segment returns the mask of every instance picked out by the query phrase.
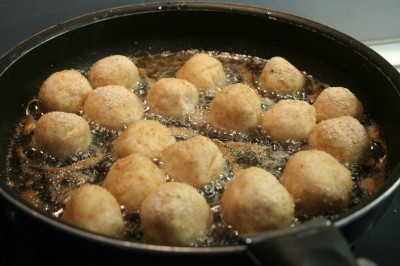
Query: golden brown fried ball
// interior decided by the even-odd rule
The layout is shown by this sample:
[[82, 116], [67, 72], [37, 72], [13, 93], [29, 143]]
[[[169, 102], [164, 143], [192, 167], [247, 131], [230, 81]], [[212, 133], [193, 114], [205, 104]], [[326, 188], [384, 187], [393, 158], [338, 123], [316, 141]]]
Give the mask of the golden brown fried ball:
[[305, 79], [302, 73], [298, 69], [285, 59], [281, 57], [273, 57], [267, 61], [260, 75], [259, 79], [260, 87], [262, 90], [270, 95], [294, 95], [300, 91], [304, 87], [305, 83]]
[[139, 73], [137, 68], [135, 64], [128, 57], [121, 55], [112, 55], [99, 60], [93, 64], [90, 69], [88, 79], [93, 88], [103, 87], [110, 85], [119, 85], [129, 89], [135, 88], [139, 81]]
[[77, 70], [71, 69], [69, 70], [64, 70], [56, 72], [49, 76], [41, 86], [38, 96], [38, 102], [40, 110], [44, 112], [57, 111], [72, 113], [78, 113], [81, 109], [85, 99], [89, 93], [93, 90], [87, 79]]
[[165, 182], [165, 177], [163, 172], [147, 157], [140, 154], [135, 153], [118, 160], [112, 165], [104, 181], [103, 185], [116, 199], [123, 206], [129, 211], [140, 210], [142, 202], [147, 195], [157, 187]]
[[67, 201], [61, 220], [86, 230], [105, 235], [115, 237], [122, 237], [124, 230], [124, 223], [122, 214], [120, 210], [120, 206], [116, 200], [107, 190], [100, 186], [96, 185], [83, 185], [73, 192], [71, 198]]
[[349, 201], [352, 194], [353, 189], [351, 172], [336, 159], [332, 156], [324, 151], [312, 150], [298, 152], [290, 157], [281, 178], [282, 183], [293, 197], [296, 206], [296, 210], [304, 212], [308, 214], [315, 214], [319, 213], [339, 210], [348, 206]]
[[328, 87], [322, 91], [318, 97], [313, 105], [315, 107], [317, 118], [317, 122], [328, 119], [343, 116], [350, 116], [355, 118], [361, 120], [363, 113], [363, 108], [361, 103], [355, 95], [351, 91], [346, 88], [340, 87]]
[[161, 162], [163, 163], [163, 167], [168, 176], [176, 181], [186, 183], [197, 188], [214, 180], [219, 178], [223, 171], [225, 166], [225, 162], [222, 154], [216, 144], [214, 144], [212, 140], [203, 136], [196, 136], [186, 140], [177, 142], [167, 147], [161, 154]]
[[205, 91], [209, 89], [220, 87], [222, 86], [225, 80], [225, 73], [221, 62], [217, 59], [206, 53], [198, 53], [185, 62], [183, 66], [178, 70], [176, 74], [176, 78], [183, 79], [188, 81], [196, 87], [198, 91]]
[[188, 246], [194, 243], [201, 238], [206, 236], [209, 230], [211, 223], [211, 213], [208, 205], [205, 199], [196, 189], [189, 185], [177, 182], [169, 182], [160, 186], [150, 193], [143, 202], [140, 217], [145, 239], [154, 243], [167, 245]]
[[311, 133], [308, 139], [308, 142], [310, 149], [322, 150], [332, 155], [342, 163], [358, 164], [365, 160], [369, 153], [370, 147], [370, 139], [366, 130], [358, 120], [349, 116], [344, 116], [325, 120], [317, 124]]
[[117, 158], [122, 158], [134, 153], [140, 153], [152, 159], [160, 157], [161, 151], [170, 145], [176, 142], [176, 141], [167, 127], [155, 120], [138, 120], [131, 123], [116, 139], [113, 144], [114, 153]]
[[83, 117], [89, 121], [100, 125], [107, 128], [116, 130], [121, 129], [134, 121], [141, 119], [143, 116], [143, 105], [140, 99], [132, 92], [122, 86], [112, 85], [103, 87], [99, 87], [91, 92], [88, 96], [83, 107]]
[[282, 142], [289, 140], [303, 141], [307, 139], [310, 133], [316, 124], [316, 116], [314, 107], [306, 102], [297, 100], [281, 100], [270, 108], [264, 115], [261, 120], [261, 128], [264, 134], [268, 135], [274, 140]]
[[36, 126], [32, 139], [32, 146], [44, 152], [59, 158], [64, 158], [76, 155], [77, 153], [86, 151], [91, 143], [92, 140], [91, 131], [87, 121], [78, 115], [70, 113], [58, 112], [50, 112], [43, 115], [39, 120]]
[[198, 101], [198, 92], [194, 85], [185, 80], [176, 78], [162, 78], [155, 83], [150, 89], [147, 96], [147, 101], [152, 111], [157, 114], [167, 118], [178, 119], [180, 120], [186, 118], [188, 114], [193, 112]]
[[228, 131], [248, 132], [255, 128], [259, 122], [262, 114], [261, 101], [255, 91], [245, 84], [237, 83], [226, 87], [216, 94], [215, 98], [210, 102], [210, 110], [208, 116], [208, 123], [215, 128]]
[[221, 210], [224, 221], [238, 231], [240, 235], [251, 234], [281, 228], [289, 227], [294, 216], [294, 203], [292, 197], [285, 188], [279, 182], [277, 178], [265, 170], [257, 167], [250, 167], [236, 173], [225, 189], [221, 199]]

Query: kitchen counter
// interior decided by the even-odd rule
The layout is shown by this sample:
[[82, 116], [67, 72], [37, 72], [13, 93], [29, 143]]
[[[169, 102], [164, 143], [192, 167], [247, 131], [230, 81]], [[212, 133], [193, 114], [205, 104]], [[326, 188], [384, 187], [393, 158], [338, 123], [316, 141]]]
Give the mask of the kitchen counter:
[[[100, 1], [52, 1], [6, 0], [0, 2], [0, 55], [4, 54], [15, 45], [34, 34], [60, 22], [95, 11], [144, 1], [124, 1], [120, 0]], [[372, 229], [365, 233], [354, 246], [354, 252], [357, 257], [365, 257], [379, 265], [400, 265], [400, 191], [397, 191], [392, 203], [385, 213]], [[366, 21], [371, 22], [372, 26], [366, 25], [359, 26], [360, 32], [355, 28], [347, 28], [345, 24], [334, 19], [339, 13], [325, 9], [322, 5], [305, 7], [288, 1], [255, 1], [242, 1], [247, 4], [275, 9], [305, 17], [323, 23], [346, 33], [362, 41], [368, 42], [372, 40], [386, 37], [390, 39], [399, 37], [384, 29], [380, 30], [376, 35], [367, 36], [364, 28], [371, 32], [376, 25], [373, 17]], [[388, 4], [385, 16], [388, 23], [396, 23], [395, 29], [400, 23], [399, 18], [400, 6], [393, 1], [387, 0]], [[307, 10], [314, 8], [320, 8], [326, 14], [318, 14]], [[329, 5], [340, 4], [336, 1], [328, 1]], [[316, 4], [318, 1], [304, 1], [309, 4]], [[353, 24], [351, 18], [347, 17], [348, 24]], [[354, 11], [354, 15], [360, 15], [359, 11]], [[351, 13], [351, 8], [343, 15]], [[338, 11], [344, 7], [335, 7]], [[240, 1], [224, 1], [240, 3]], [[379, 36], [379, 34], [386, 34], [386, 36]], [[368, 3], [373, 1], [363, 1]]]

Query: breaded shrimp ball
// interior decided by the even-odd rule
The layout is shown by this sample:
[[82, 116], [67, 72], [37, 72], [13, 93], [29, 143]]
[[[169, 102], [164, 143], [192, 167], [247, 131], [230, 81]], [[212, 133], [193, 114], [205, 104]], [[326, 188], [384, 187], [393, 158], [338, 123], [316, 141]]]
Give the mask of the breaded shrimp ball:
[[176, 142], [176, 141], [167, 127], [155, 120], [138, 120], [131, 123], [116, 139], [113, 144], [114, 153], [117, 158], [122, 158], [134, 153], [140, 153], [152, 159], [160, 157], [161, 151], [170, 145]]
[[207, 120], [210, 125], [215, 128], [227, 131], [231, 131], [246, 132], [250, 131], [256, 127], [261, 119], [262, 111], [260, 98], [258, 96], [255, 91], [245, 84], [237, 83], [236, 84], [230, 85], [224, 88], [219, 92], [216, 95], [210, 104], [210, 109]]
[[165, 182], [165, 177], [163, 172], [147, 157], [141, 154], [134, 153], [124, 158], [117, 160], [111, 167], [104, 181], [103, 185], [116, 199], [123, 206], [129, 211], [140, 210], [142, 202], [147, 195], [157, 187]]
[[98, 185], [83, 185], [77, 189], [66, 203], [61, 220], [68, 223], [89, 231], [113, 237], [122, 237], [124, 230], [124, 223], [122, 214], [120, 208], [120, 206], [114, 197], [104, 188]]
[[211, 139], [203, 136], [196, 136], [186, 140], [177, 142], [167, 147], [161, 154], [161, 161], [163, 164], [163, 168], [170, 178], [174, 179], [176, 181], [186, 183], [197, 188], [212, 181], [213, 180], [218, 179], [224, 170], [225, 162], [222, 153], [217, 146]]
[[135, 64], [128, 57], [121, 55], [112, 55], [99, 60], [93, 64], [90, 69], [88, 79], [93, 88], [103, 87], [110, 85], [119, 85], [129, 89], [135, 88], [139, 81], [139, 73], [137, 68]]
[[34, 131], [31, 144], [34, 147], [46, 153], [62, 159], [68, 157], [73, 156], [81, 152], [85, 152], [88, 148], [92, 140], [91, 131], [87, 121], [78, 115], [70, 113], [58, 112], [50, 112], [43, 115], [39, 120]]
[[93, 90], [87, 79], [77, 70], [71, 69], [69, 70], [64, 70], [56, 72], [49, 76], [41, 86], [38, 96], [38, 101], [39, 107], [42, 112], [59, 111], [71, 113], [78, 113], [81, 109], [85, 99], [89, 93]]
[[281, 142], [288, 140], [305, 141], [316, 124], [316, 116], [314, 107], [306, 102], [298, 100], [281, 100], [270, 108], [264, 115], [261, 120], [261, 128], [264, 134], [268, 135], [274, 140]]
[[351, 91], [346, 88], [342, 87], [328, 87], [322, 91], [318, 97], [313, 105], [315, 107], [317, 118], [317, 122], [328, 119], [343, 116], [350, 116], [355, 118], [361, 120], [363, 114], [363, 110], [362, 103], [358, 99]]
[[250, 167], [236, 173], [225, 189], [221, 199], [221, 210], [224, 221], [238, 231], [240, 235], [251, 234], [276, 229], [289, 227], [294, 216], [294, 203], [292, 197], [285, 188], [280, 183], [277, 178], [265, 170], [257, 167]]
[[318, 123], [311, 133], [308, 139], [308, 142], [310, 149], [322, 150], [332, 155], [342, 163], [346, 163], [355, 164], [363, 162], [369, 154], [370, 146], [370, 139], [366, 130], [358, 120], [349, 116], [343, 116], [336, 118], [329, 119]]
[[267, 61], [259, 77], [260, 88], [265, 92], [271, 95], [294, 95], [300, 91], [304, 87], [305, 83], [305, 79], [302, 73], [298, 69], [285, 59], [281, 57], [273, 57]]
[[193, 112], [198, 101], [198, 92], [194, 85], [187, 81], [182, 79], [172, 78], [162, 78], [155, 83], [150, 89], [147, 96], [147, 101], [152, 111], [157, 114], [167, 118], [178, 119], [180, 120], [186, 118], [188, 114]]
[[325, 151], [311, 150], [299, 151], [290, 157], [281, 177], [281, 182], [293, 197], [296, 206], [296, 210], [304, 212], [308, 214], [315, 214], [319, 213], [339, 210], [348, 206], [353, 189], [351, 172], [336, 159]]
[[196, 189], [189, 185], [177, 182], [169, 182], [160, 186], [150, 193], [143, 202], [140, 214], [141, 222], [145, 239], [153, 243], [168, 245], [183, 246], [188, 246], [194, 243], [201, 238], [206, 236], [209, 230], [211, 223], [211, 213], [208, 204], [204, 198]]
[[217, 59], [206, 53], [198, 53], [185, 62], [183, 66], [178, 70], [176, 74], [176, 78], [183, 79], [188, 81], [196, 87], [198, 91], [205, 91], [214, 88], [221, 87], [225, 80], [225, 73], [221, 62]]
[[83, 117], [89, 121], [100, 125], [107, 128], [116, 130], [121, 129], [134, 121], [143, 118], [143, 105], [140, 99], [132, 92], [122, 86], [112, 85], [103, 87], [99, 87], [91, 92], [88, 96], [83, 107]]

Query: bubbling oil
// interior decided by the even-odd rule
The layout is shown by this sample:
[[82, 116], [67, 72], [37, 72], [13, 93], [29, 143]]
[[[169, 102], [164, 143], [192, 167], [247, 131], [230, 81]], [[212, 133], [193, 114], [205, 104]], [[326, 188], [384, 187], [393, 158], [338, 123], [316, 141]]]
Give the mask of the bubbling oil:
[[[279, 178], [289, 157], [296, 152], [306, 148], [306, 142], [289, 141], [282, 143], [275, 142], [263, 134], [260, 128], [251, 133], [218, 131], [206, 123], [210, 103], [220, 88], [216, 88], [200, 93], [195, 112], [182, 121], [167, 119], [152, 113], [146, 102], [146, 95], [153, 82], [161, 78], [174, 77], [175, 73], [185, 61], [199, 51], [194, 49], [175, 53], [168, 52], [131, 57], [140, 70], [141, 81], [134, 90], [144, 104], [144, 119], [155, 119], [168, 126], [177, 140], [183, 140], [195, 135], [203, 135], [212, 139], [226, 156], [226, 169], [219, 179], [203, 186], [199, 190], [210, 206], [213, 217], [213, 224], [208, 236], [192, 246], [215, 246], [234, 245], [238, 243], [238, 233], [222, 221], [220, 199], [226, 185], [231, 179], [235, 170], [255, 166], [263, 168]], [[109, 130], [91, 123], [92, 136], [93, 140], [87, 152], [81, 153], [73, 157], [61, 160], [30, 147], [31, 132], [26, 132], [28, 118], [38, 120], [42, 114], [38, 108], [35, 98], [27, 106], [27, 118], [21, 121], [17, 128], [9, 149], [6, 183], [24, 199], [45, 213], [58, 218], [62, 215], [64, 204], [74, 190], [85, 183], [101, 185], [110, 167], [115, 161], [112, 149], [112, 143], [122, 131]], [[224, 85], [241, 82], [247, 84], [259, 94], [263, 111], [267, 111], [276, 101], [289, 98], [302, 100], [312, 104], [320, 92], [328, 85], [321, 82], [305, 72], [306, 84], [302, 91], [294, 96], [266, 95], [260, 90], [256, 79], [265, 64], [265, 59], [246, 55], [217, 52], [209, 52], [223, 63], [227, 78]], [[373, 157], [367, 165], [348, 166], [353, 175], [354, 185], [353, 195], [349, 208], [360, 203], [366, 195], [357, 185], [359, 180], [370, 177], [370, 173], [382, 177], [384, 167], [385, 147], [382, 141], [377, 136], [372, 142]], [[125, 221], [125, 239], [144, 243], [139, 211], [129, 213], [121, 206]], [[298, 212], [292, 225], [296, 225], [313, 218]], [[364, 126], [377, 130], [377, 125], [366, 115], [363, 121]], [[340, 212], [323, 214], [330, 219], [334, 219], [349, 209]], [[87, 70], [81, 69], [82, 73], [87, 74]], [[153, 161], [158, 165], [163, 162]], [[167, 176], [167, 181], [171, 181]]]

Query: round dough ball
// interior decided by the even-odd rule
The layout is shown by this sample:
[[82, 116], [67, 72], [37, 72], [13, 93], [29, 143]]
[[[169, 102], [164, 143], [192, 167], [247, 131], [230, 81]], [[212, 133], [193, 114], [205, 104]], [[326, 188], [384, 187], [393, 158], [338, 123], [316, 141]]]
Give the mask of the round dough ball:
[[144, 114], [142, 102], [134, 93], [121, 86], [111, 85], [110, 86], [100, 87], [92, 91], [88, 96], [83, 107], [84, 118], [89, 121], [94, 122], [109, 129], [113, 129], [116, 130], [121, 129], [136, 120], [142, 119]]
[[340, 87], [328, 87], [322, 91], [318, 97], [313, 105], [315, 107], [317, 119], [317, 122], [328, 119], [343, 116], [350, 116], [355, 118], [361, 120], [363, 113], [363, 108], [361, 103], [355, 95], [351, 91], [346, 88]]
[[221, 199], [221, 210], [224, 221], [238, 231], [240, 235], [247, 234], [252, 234], [280, 228], [284, 228], [289, 227], [294, 216], [294, 203], [292, 198], [288, 192], [279, 182], [277, 178], [265, 170], [257, 167], [250, 167], [236, 173], [225, 189]]
[[76, 114], [60, 112], [50, 112], [43, 115], [39, 120], [34, 131], [32, 139], [32, 146], [44, 152], [59, 158], [64, 158], [76, 155], [77, 153], [86, 151], [91, 143], [92, 139], [90, 128], [86, 120]]
[[139, 74], [138, 70], [136, 66], [128, 57], [121, 55], [113, 55], [101, 59], [92, 65], [91, 70], [90, 68], [88, 79], [93, 88], [103, 87], [110, 85], [119, 85], [129, 89], [136, 87], [139, 81]]
[[217, 59], [206, 53], [200, 53], [195, 55], [185, 62], [183, 66], [178, 70], [176, 74], [176, 78], [183, 79], [188, 81], [192, 84], [200, 91], [205, 91], [209, 89], [220, 87], [222, 86], [225, 80], [225, 73], [221, 62]]
[[331, 155], [323, 151], [313, 150], [299, 151], [290, 157], [282, 175], [281, 180], [282, 183], [293, 197], [295, 204], [297, 210], [310, 214], [315, 214], [319, 213], [339, 210], [348, 206], [349, 201], [352, 194], [352, 190], [353, 186], [351, 172]]
[[161, 151], [170, 145], [176, 142], [176, 141], [167, 127], [155, 120], [138, 120], [131, 123], [118, 137], [113, 144], [114, 153], [117, 158], [122, 158], [134, 153], [140, 153], [152, 159], [160, 157]]
[[261, 101], [255, 91], [245, 84], [237, 83], [226, 87], [216, 94], [215, 98], [210, 102], [210, 110], [207, 118], [210, 125], [216, 128], [229, 131], [248, 132], [255, 128], [259, 122], [262, 114]]
[[289, 140], [303, 141], [307, 139], [310, 133], [316, 124], [316, 115], [314, 107], [306, 102], [298, 100], [281, 100], [270, 108], [264, 115], [261, 120], [261, 127], [265, 134], [269, 136], [274, 140], [282, 142]]
[[343, 116], [341, 117], [325, 120], [317, 124], [309, 136], [308, 141], [310, 149], [322, 150], [332, 155], [342, 163], [358, 164], [364, 161], [369, 153], [370, 147], [370, 139], [366, 130], [357, 119], [349, 116]]
[[267, 61], [260, 75], [259, 79], [260, 87], [262, 90], [270, 95], [293, 95], [297, 93], [304, 87], [305, 83], [305, 79], [302, 73], [295, 67], [289, 62], [285, 59], [281, 57], [273, 57]]
[[120, 207], [120, 206], [116, 200], [107, 190], [100, 186], [96, 185], [83, 185], [77, 189], [66, 203], [61, 220], [68, 223], [87, 230], [113, 237], [122, 237], [124, 230], [124, 222]]
[[165, 182], [165, 177], [163, 172], [147, 157], [140, 154], [134, 153], [124, 158], [117, 160], [111, 167], [104, 181], [103, 185], [117, 200], [119, 204], [124, 205], [128, 211], [132, 211], [139, 210], [143, 201], [147, 195], [157, 187]]
[[194, 85], [185, 80], [181, 79], [173, 78], [162, 78], [155, 83], [150, 89], [147, 96], [147, 101], [150, 107], [153, 112], [164, 117], [175, 119], [183, 119], [187, 117], [187, 115], [193, 112], [198, 101], [198, 92]]
[[219, 178], [224, 171], [225, 163], [223, 156], [217, 145], [212, 142], [209, 138], [202, 136], [196, 136], [186, 140], [177, 142], [167, 147], [161, 154], [161, 160], [164, 169], [169, 176], [176, 181], [186, 183], [197, 188], [214, 180]]
[[69, 70], [64, 70], [56, 72], [49, 76], [41, 86], [38, 96], [38, 103], [39, 107], [42, 112], [59, 111], [73, 113], [78, 113], [81, 109], [85, 99], [89, 93], [93, 90], [87, 79], [79, 72], [73, 69]]
[[145, 239], [152, 243], [181, 246], [188, 246], [195, 242], [199, 239], [206, 236], [210, 228], [212, 216], [208, 204], [204, 198], [196, 189], [189, 185], [177, 182], [169, 182], [160, 186], [150, 193], [143, 202], [140, 217]]

